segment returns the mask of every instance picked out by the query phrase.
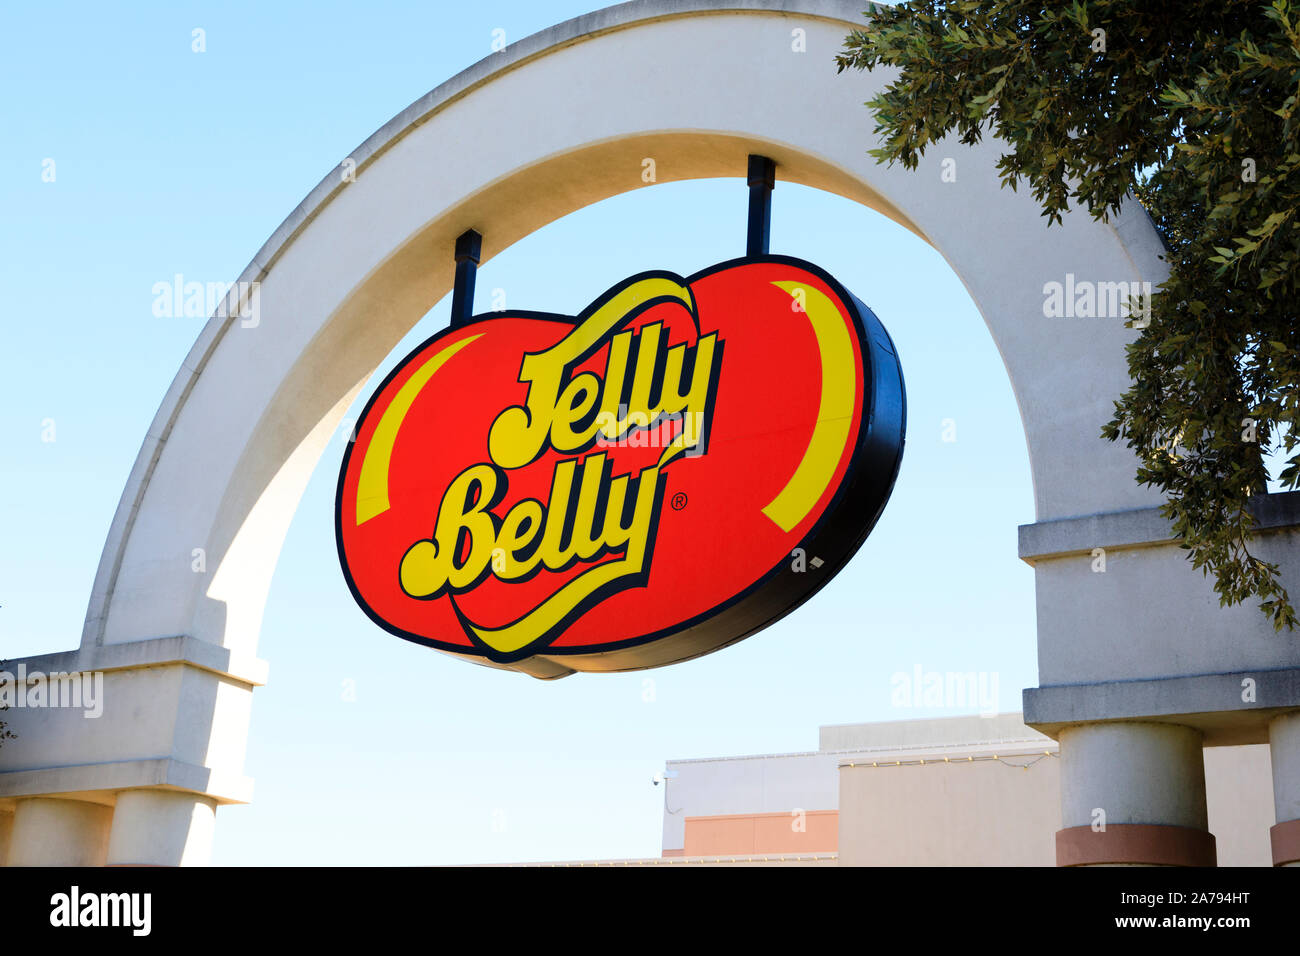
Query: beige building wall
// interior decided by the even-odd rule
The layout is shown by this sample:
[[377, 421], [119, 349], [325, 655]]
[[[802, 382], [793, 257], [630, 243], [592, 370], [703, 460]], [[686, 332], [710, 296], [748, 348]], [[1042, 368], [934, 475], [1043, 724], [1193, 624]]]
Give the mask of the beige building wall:
[[[1025, 726], [1017, 713], [986, 717], [964, 716], [821, 727], [818, 752], [674, 761], [665, 799], [664, 855], [681, 861], [740, 856], [835, 854], [839, 865], [1056, 866], [1056, 832], [1061, 829], [1061, 769], [1057, 742]], [[1214, 746], [1204, 749], [1208, 825], [1216, 840], [1219, 866], [1271, 866], [1269, 831], [1274, 822], [1271, 764], [1268, 745]], [[802, 833], [790, 826], [796, 809], [804, 811]]]
[[986, 865], [1055, 866], [1055, 833], [1060, 827], [1059, 758], [1040, 754], [1036, 764], [1024, 768], [1034, 757], [1008, 757], [1006, 763], [993, 759], [944, 761], [941, 756], [922, 765], [845, 765], [840, 768], [840, 864], [851, 866], [981, 866]]
[[[905, 751], [875, 755], [873, 761], [851, 761], [840, 766], [839, 861], [841, 865], [1048, 866], [1056, 865], [1055, 833], [1061, 826], [1059, 760], [1055, 743], [1049, 745], [1050, 756], [1023, 754], [953, 755], [935, 751], [921, 759]], [[1268, 831], [1274, 822], [1270, 760], [1267, 744], [1204, 749], [1209, 830], [1216, 837], [1218, 866], [1272, 866]]]
[[1240, 866], [1272, 866], [1269, 830], [1275, 822], [1270, 754], [1268, 744], [1204, 748], [1204, 757], [1209, 830], [1216, 838], [1218, 863], [1219, 867]]

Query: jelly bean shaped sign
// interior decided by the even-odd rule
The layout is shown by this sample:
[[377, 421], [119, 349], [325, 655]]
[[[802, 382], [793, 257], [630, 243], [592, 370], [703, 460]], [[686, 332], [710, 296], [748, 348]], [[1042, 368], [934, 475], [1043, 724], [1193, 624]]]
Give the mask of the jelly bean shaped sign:
[[341, 467], [336, 503], [336, 535], [342, 570], [355, 598], [374, 623], [398, 636], [483, 663], [549, 678], [580, 671], [620, 671], [663, 665], [701, 655], [750, 636], [800, 606], [845, 565], [866, 538], [887, 502], [901, 461], [905, 430], [905, 390], [894, 345], [875, 315], [822, 269], [790, 256], [761, 256], [730, 261], [685, 278], [666, 272], [645, 272], [616, 285], [576, 317], [518, 310], [485, 314], [433, 336], [400, 362], [367, 403]]

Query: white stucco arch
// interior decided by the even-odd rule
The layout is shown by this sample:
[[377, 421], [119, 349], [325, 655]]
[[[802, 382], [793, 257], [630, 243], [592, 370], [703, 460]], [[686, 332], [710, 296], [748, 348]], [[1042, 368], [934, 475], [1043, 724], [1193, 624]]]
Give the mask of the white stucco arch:
[[[94, 587], [83, 641], [109, 644], [179, 634], [251, 652], [279, 544], [322, 448], [358, 389], [399, 339], [451, 287], [453, 237], [472, 226], [485, 235], [484, 259], [557, 217], [610, 195], [641, 187], [642, 157], [655, 157], [659, 181], [742, 175], [747, 151], [775, 157], [779, 179], [822, 188], [870, 205], [923, 236], [945, 256], [973, 295], [1005, 359], [1025, 422], [1040, 519], [1149, 503], [1133, 481], [1130, 455], [1097, 440], [1097, 432], [1125, 381], [1120, 322], [1052, 322], [1042, 318], [1043, 282], [1090, 270], [1096, 279], [1160, 281], [1159, 239], [1139, 208], [1107, 226], [1077, 212], [1047, 231], [1030, 196], [1001, 189], [993, 167], [998, 147], [934, 149], [919, 173], [881, 167], [869, 157], [871, 120], [862, 103], [884, 84], [884, 75], [835, 74], [832, 58], [848, 29], [862, 22], [855, 2], [801, 1], [781, 3], [629, 3], [562, 24], [480, 63], [415, 103], [353, 152], [357, 181], [345, 183], [342, 168], [326, 178], [258, 253], [241, 279], [261, 282], [259, 325], [215, 318], [205, 327], [155, 419], [120, 505]], [[957, 182], [940, 184], [937, 165], [944, 154], [957, 158]], [[210, 577], [191, 573], [191, 552], [205, 548]], [[806, 30], [807, 53], [792, 51], [791, 30]], [[1082, 362], [1088, 371], [1064, 377], [1060, 368]]]
[[[1133, 482], [1133, 456], [1097, 434], [1127, 382], [1123, 348], [1133, 334], [1118, 319], [1054, 320], [1043, 317], [1043, 283], [1077, 279], [1161, 282], [1160, 238], [1136, 203], [1108, 224], [1077, 210], [1049, 230], [1029, 194], [1002, 189], [994, 167], [1000, 146], [936, 145], [916, 172], [878, 165], [866, 152], [875, 143], [864, 103], [887, 82], [888, 73], [837, 75], [832, 59], [847, 31], [863, 25], [858, 0], [636, 0], [560, 24], [493, 55], [433, 90], [376, 132], [318, 185], [259, 251], [240, 279], [261, 284], [256, 326], [238, 317], [210, 319], [181, 368], [148, 432], [117, 510], [94, 584], [79, 652], [44, 657], [44, 665], [106, 669], [120, 692], [152, 701], [143, 713], [119, 716], [96, 743], [58, 715], [25, 715], [24, 743], [0, 754], [0, 800], [56, 793], [71, 803], [116, 806], [108, 862], [176, 862], [194, 857], [214, 804], [247, 798], [241, 767], [251, 693], [264, 671], [254, 656], [267, 589], [289, 522], [316, 463], [353, 397], [395, 344], [453, 285], [453, 239], [471, 226], [484, 234], [484, 260], [549, 222], [600, 199], [642, 187], [642, 158], [654, 157], [659, 181], [742, 176], [750, 151], [775, 158], [778, 178], [830, 191], [873, 207], [931, 242], [964, 282], [1000, 349], [1020, 407], [1033, 474], [1038, 525], [1021, 552], [1030, 561], [1086, 553], [1091, 544], [1069, 519], [1119, 513], [1147, 516], [1157, 498]], [[1069, 658], [1077, 610], [1069, 608], [1070, 587], [1040, 574], [1040, 644], [1064, 649], [1042, 667], [1079, 668], [1080, 680], [1117, 677]], [[153, 789], [175, 802], [170, 816], [144, 800], [122, 805], [117, 793]], [[1135, 547], [1162, 540], [1137, 534], [1125, 518], [1113, 533]], [[1166, 673], [1143, 657], [1127, 676], [1153, 677]], [[1293, 645], [1272, 651], [1274, 668], [1298, 658]], [[1043, 621], [1054, 600], [1066, 609], [1061, 627]], [[956, 159], [956, 182], [940, 181], [940, 161]], [[206, 574], [191, 568], [195, 548], [206, 551]], [[794, 29], [805, 30], [806, 53], [791, 48]]]

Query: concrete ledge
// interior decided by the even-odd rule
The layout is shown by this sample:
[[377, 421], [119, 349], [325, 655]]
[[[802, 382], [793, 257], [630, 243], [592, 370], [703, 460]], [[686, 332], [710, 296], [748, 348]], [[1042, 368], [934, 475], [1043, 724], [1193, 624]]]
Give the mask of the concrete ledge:
[[16, 771], [0, 772], [0, 801], [29, 796], [73, 796], [101, 803], [112, 803], [119, 790], [145, 788], [173, 789], [202, 795], [214, 799], [220, 804], [247, 804], [252, 798], [253, 780], [247, 777], [227, 777], [208, 768], [168, 758], [145, 759]]
[[56, 673], [104, 672], [179, 664], [195, 667], [252, 686], [263, 686], [266, 682], [269, 668], [266, 661], [246, 655], [233, 654], [229, 649], [187, 636], [177, 636], [123, 643], [85, 646], [78, 649], [0, 662], [0, 669], [13, 673], [18, 664], [25, 665], [27, 672]]
[[[1208, 746], [1268, 743], [1267, 723], [1272, 717], [1289, 710], [1300, 709], [1300, 668], [1193, 675], [1157, 679], [1044, 686], [1023, 690], [1024, 723], [1055, 739], [1062, 728], [1074, 724], [1107, 721], [1138, 720], [1175, 723], [1200, 729]], [[1251, 702], [1241, 699], [1251, 686], [1254, 698]]]
[[[1154, 507], [1101, 513], [1019, 526], [1019, 558], [1032, 565], [1039, 561], [1088, 554], [1095, 548], [1117, 550], [1168, 545], [1176, 543], [1169, 521], [1160, 514], [1159, 508]], [[1300, 490], [1258, 496], [1251, 501], [1251, 508], [1260, 531], [1268, 531], [1300, 526]]]
[[1217, 865], [1216, 839], [1210, 832], [1181, 826], [1140, 824], [1108, 824], [1105, 830], [1095, 831], [1089, 825], [1061, 829], [1056, 833], [1057, 865], [1061, 867], [1118, 863], [1169, 866], [1213, 867]]

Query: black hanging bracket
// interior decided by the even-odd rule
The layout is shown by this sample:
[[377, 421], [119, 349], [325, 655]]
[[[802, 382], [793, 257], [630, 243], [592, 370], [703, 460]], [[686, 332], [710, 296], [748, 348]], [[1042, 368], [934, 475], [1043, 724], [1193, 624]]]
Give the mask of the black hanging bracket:
[[474, 292], [477, 267], [481, 259], [482, 237], [477, 231], [469, 229], [457, 238], [455, 246], [455, 259], [456, 267], [451, 312], [450, 327], [455, 328], [467, 323], [473, 315]]
[[775, 183], [775, 162], [770, 158], [755, 154], [749, 154], [747, 178], [749, 189], [747, 256], [759, 256], [768, 254], [769, 250], [771, 211], [771, 196]]

